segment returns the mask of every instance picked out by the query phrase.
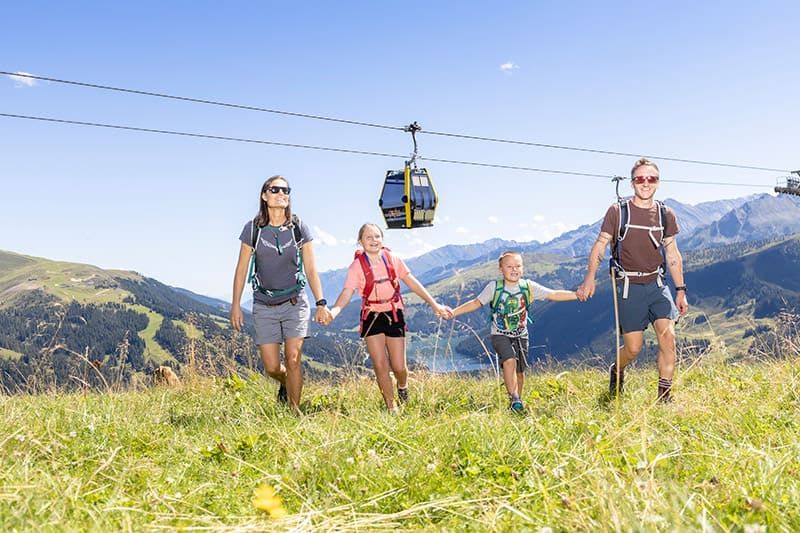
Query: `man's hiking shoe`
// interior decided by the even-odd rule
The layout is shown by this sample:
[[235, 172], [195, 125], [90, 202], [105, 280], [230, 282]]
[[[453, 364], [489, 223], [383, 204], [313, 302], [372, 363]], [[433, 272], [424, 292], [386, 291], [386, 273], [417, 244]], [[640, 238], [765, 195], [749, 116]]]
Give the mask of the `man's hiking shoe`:
[[397, 392], [398, 398], [401, 403], [404, 403], [408, 401], [409, 397], [409, 392], [408, 387], [402, 388], [398, 387]]
[[524, 411], [524, 406], [522, 401], [518, 399], [516, 399], [511, 401], [510, 408], [513, 411], [517, 413], [523, 413]]
[[278, 403], [287, 404], [288, 402], [288, 392], [286, 388], [285, 384], [281, 383], [279, 389], [278, 388], [277, 399]]
[[612, 397], [616, 397], [618, 391], [620, 395], [623, 393], [624, 379], [624, 369], [619, 372], [619, 383], [617, 387], [617, 372], [616, 363], [613, 363], [609, 369], [609, 395]]

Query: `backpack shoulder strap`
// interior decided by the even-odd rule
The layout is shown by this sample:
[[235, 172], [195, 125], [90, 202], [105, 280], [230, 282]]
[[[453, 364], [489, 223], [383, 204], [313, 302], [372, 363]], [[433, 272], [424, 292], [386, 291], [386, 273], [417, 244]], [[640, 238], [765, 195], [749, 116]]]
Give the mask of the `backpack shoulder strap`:
[[519, 284], [523, 298], [526, 309], [533, 303], [532, 288], [531, 284], [525, 279], [520, 279]]
[[504, 279], [495, 279], [495, 288], [494, 293], [492, 299], [490, 303], [490, 307], [491, 311], [495, 311], [499, 302], [501, 295], [505, 288]]
[[293, 233], [293, 237], [296, 245], [302, 242], [303, 238], [301, 230], [301, 220], [296, 214], [292, 214], [291, 220], [291, 224]]
[[374, 276], [366, 254], [361, 250], [357, 250], [354, 255], [354, 259], [358, 260], [365, 278], [365, 286], [361, 296], [365, 299], [368, 298], [374, 287]]
[[662, 202], [656, 199], [656, 202], [659, 208], [659, 225], [662, 229], [661, 236], [661, 240], [663, 243], [664, 236], [666, 231], [667, 213], [667, 206]]
[[618, 229], [617, 240], [624, 240], [627, 234], [628, 226], [630, 220], [629, 199], [619, 201], [619, 224]]
[[381, 251], [382, 256], [387, 270], [388, 277], [392, 284], [396, 286], [399, 282], [394, 265], [393, 257], [389, 248], [383, 247]]
[[251, 229], [251, 247], [255, 250], [260, 234], [261, 228], [257, 226], [258, 217], [256, 217], [252, 220]]

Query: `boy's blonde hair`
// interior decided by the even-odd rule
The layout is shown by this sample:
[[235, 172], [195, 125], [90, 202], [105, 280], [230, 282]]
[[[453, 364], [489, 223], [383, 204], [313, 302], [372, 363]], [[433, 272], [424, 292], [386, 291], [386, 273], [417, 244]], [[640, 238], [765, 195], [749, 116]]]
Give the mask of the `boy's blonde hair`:
[[499, 266], [502, 266], [504, 258], [511, 256], [518, 256], [522, 261], [522, 255], [520, 252], [512, 250], [508, 250], [506, 251], [505, 251], [499, 256], [498, 261]]

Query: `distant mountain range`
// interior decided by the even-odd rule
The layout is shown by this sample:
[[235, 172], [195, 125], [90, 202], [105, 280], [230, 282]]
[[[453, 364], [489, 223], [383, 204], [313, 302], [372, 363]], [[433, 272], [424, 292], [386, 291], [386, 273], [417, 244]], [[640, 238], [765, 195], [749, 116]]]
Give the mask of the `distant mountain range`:
[[[778, 197], [763, 194], [739, 198], [700, 203], [693, 206], [670, 199], [665, 200], [666, 204], [675, 211], [681, 230], [678, 239], [680, 247], [684, 250], [789, 235], [800, 231], [800, 198], [784, 196]], [[545, 243], [534, 241], [519, 242], [514, 240], [492, 239], [477, 244], [461, 245], [448, 245], [406, 261], [409, 268], [421, 282], [430, 283], [443, 279], [471, 266], [495, 260], [505, 250], [509, 249], [570, 257], [586, 257], [598, 235], [602, 217], [595, 222], [567, 232]], [[329, 293], [328, 287], [341, 288], [345, 282], [346, 268], [321, 273], [321, 282]], [[734, 223], [724, 224], [726, 217], [737, 221], [739, 230], [734, 232]], [[721, 222], [725, 231], [716, 229]]]
[[[89, 362], [127, 381], [163, 362], [179, 367], [192, 358], [203, 356], [212, 368], [220, 353], [227, 351], [236, 365], [253, 367], [258, 358], [254, 349], [232, 333], [228, 325], [229, 303], [163, 284], [133, 272], [104, 270], [88, 265], [52, 261], [0, 251], [0, 385], [10, 390], [46, 367], [52, 383], [75, 383], [74, 374], [87, 371], [80, 365]], [[735, 349], [746, 352], [755, 331], [767, 331], [779, 310], [800, 308], [800, 275], [800, 198], [764, 195], [688, 205], [672, 200], [665, 201], [677, 214], [681, 230], [678, 240], [686, 261], [686, 282], [693, 313], [679, 330], [684, 343], [707, 342], [709, 325], [720, 324], [714, 333]], [[575, 288], [584, 275], [587, 254], [599, 231], [599, 219], [545, 243], [495, 239], [472, 245], [449, 245], [407, 261], [411, 270], [440, 301], [452, 305], [475, 296], [482, 286], [497, 275], [496, 258], [505, 249], [517, 249], [524, 253], [527, 275], [554, 288]], [[534, 356], [548, 355], [560, 359], [609, 356], [611, 348], [610, 333], [613, 322], [608, 284], [600, 280], [597, 296], [588, 302], [535, 305], [532, 343]], [[442, 324], [414, 297], [408, 297], [407, 317], [414, 335], [409, 346], [410, 357], [425, 365], [435, 346], [463, 359], [476, 361], [484, 351], [474, 334], [451, 323]], [[354, 303], [326, 330], [312, 324], [312, 336], [306, 344], [307, 371], [320, 373], [364, 358], [356, 331], [360, 305]], [[321, 274], [327, 294], [339, 293], [346, 269]], [[489, 325], [484, 312], [476, 312], [462, 319], [479, 336], [485, 336]], [[447, 331], [448, 342], [439, 342], [443, 331]]]

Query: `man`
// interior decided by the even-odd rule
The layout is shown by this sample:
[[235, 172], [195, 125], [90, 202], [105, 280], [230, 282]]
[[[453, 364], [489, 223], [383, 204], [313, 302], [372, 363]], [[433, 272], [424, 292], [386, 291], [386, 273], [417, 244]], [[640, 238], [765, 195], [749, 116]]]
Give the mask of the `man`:
[[[614, 204], [607, 211], [597, 240], [590, 251], [587, 272], [584, 280], [576, 292], [579, 299], [585, 301], [593, 296], [596, 288], [595, 275], [603, 259], [606, 246], [611, 244], [612, 254], [611, 268], [616, 280], [620, 326], [623, 342], [619, 355], [619, 369], [616, 362], [610, 368], [609, 392], [613, 395], [623, 390], [624, 368], [637, 357], [643, 347], [644, 331], [651, 322], [655, 330], [659, 347], [657, 362], [659, 376], [657, 398], [663, 402], [670, 402], [676, 355], [674, 321], [688, 310], [683, 274], [682, 258], [675, 239], [679, 229], [674, 212], [653, 198], [659, 186], [660, 174], [656, 163], [646, 159], [639, 159], [630, 171], [634, 197]], [[675, 285], [676, 297], [675, 303], [667, 286], [663, 282], [664, 262]]]

